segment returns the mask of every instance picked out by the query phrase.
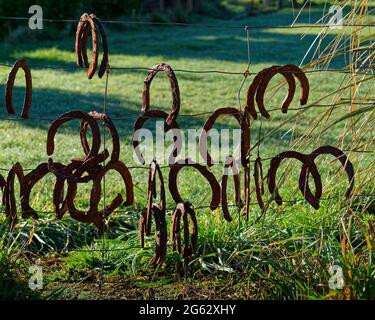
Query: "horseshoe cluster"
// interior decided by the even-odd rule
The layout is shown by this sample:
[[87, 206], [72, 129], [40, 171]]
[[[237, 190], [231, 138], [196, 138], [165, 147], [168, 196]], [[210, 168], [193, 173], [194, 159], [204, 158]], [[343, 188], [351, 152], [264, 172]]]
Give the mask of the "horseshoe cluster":
[[[170, 240], [173, 250], [178, 251], [186, 260], [194, 257], [197, 248], [198, 232], [197, 217], [192, 203], [181, 196], [178, 180], [178, 173], [184, 168], [193, 168], [205, 178], [211, 191], [210, 209], [215, 210], [221, 206], [224, 218], [228, 221], [232, 221], [228, 203], [228, 178], [230, 170], [233, 177], [235, 205], [242, 213], [246, 221], [249, 217], [251, 191], [250, 186], [250, 131], [251, 121], [257, 119], [258, 115], [255, 105], [263, 117], [270, 118], [264, 103], [264, 95], [271, 80], [277, 73], [284, 77], [288, 85], [288, 92], [281, 106], [281, 112], [286, 113], [296, 91], [296, 77], [301, 85], [300, 105], [306, 104], [309, 96], [309, 82], [304, 72], [296, 65], [272, 66], [261, 71], [256, 75], [248, 89], [246, 104], [243, 110], [229, 107], [215, 110], [205, 122], [199, 139], [200, 153], [206, 165], [195, 163], [190, 159], [176, 161], [182, 147], [182, 139], [177, 120], [181, 105], [179, 85], [172, 67], [161, 62], [150, 69], [144, 81], [141, 115], [135, 121], [133, 132], [133, 147], [136, 155], [141, 163], [146, 164], [137, 137], [148, 119], [164, 119], [164, 131], [173, 133], [173, 149], [169, 157], [168, 189], [175, 203], [170, 230]], [[60, 219], [67, 213], [75, 220], [85, 223], [94, 224], [101, 233], [107, 228], [107, 218], [121, 206], [131, 206], [134, 202], [133, 180], [128, 168], [120, 159], [120, 142], [118, 133], [112, 121], [108, 115], [94, 111], [88, 113], [74, 109], [61, 115], [53, 121], [48, 129], [46, 151], [49, 158], [25, 175], [20, 163], [13, 164], [5, 180], [0, 174], [0, 188], [3, 194], [2, 200], [11, 230], [17, 223], [17, 201], [15, 193], [15, 181], [18, 180], [20, 187], [19, 197], [21, 208], [22, 218], [38, 219], [38, 214], [30, 205], [31, 192], [35, 185], [49, 173], [54, 175], [53, 201], [56, 217]], [[264, 186], [265, 180], [273, 200], [280, 206], [283, 202], [276, 181], [278, 168], [284, 159], [298, 159], [302, 164], [298, 184], [299, 189], [306, 200], [313, 208], [318, 209], [323, 191], [322, 180], [314, 160], [320, 155], [331, 155], [340, 161], [348, 176], [349, 184], [345, 194], [350, 199], [354, 186], [354, 170], [353, 165], [342, 151], [332, 146], [323, 146], [308, 154], [292, 151], [283, 152], [272, 158], [267, 175], [263, 176], [262, 158], [258, 155], [254, 162], [253, 173], [257, 203], [261, 209], [265, 209]], [[164, 178], [159, 164], [154, 159], [149, 166], [146, 205], [140, 216], [138, 228], [142, 248], [145, 236], [150, 236], [154, 220], [156, 245], [154, 255], [149, 263], [156, 265], [161, 264], [166, 258], [168, 239], [168, 231], [166, 219], [166, 196]], [[84, 13], [77, 26], [75, 46], [78, 66], [87, 68], [87, 77], [92, 79], [97, 70], [99, 52], [97, 30], [100, 34], [103, 54], [98, 73], [100, 79], [108, 68], [108, 45], [103, 25], [95, 15]], [[243, 169], [243, 182], [241, 183], [240, 169], [232, 155], [227, 155], [220, 184], [210, 169], [215, 164], [208, 150], [208, 134], [219, 117], [230, 116], [234, 118], [241, 130], [241, 151], [239, 164]], [[73, 159], [66, 164], [55, 161], [55, 137], [60, 127], [71, 120], [80, 120], [80, 140], [83, 152], [82, 157]], [[7, 112], [14, 114], [13, 97], [13, 88], [16, 75], [20, 68], [24, 70], [26, 82], [26, 92], [21, 117], [28, 118], [32, 100], [32, 83], [30, 70], [25, 60], [17, 60], [10, 72], [6, 86], [5, 99]], [[151, 107], [150, 91], [152, 82], [158, 72], [164, 72], [168, 76], [172, 100], [170, 111], [166, 112]], [[118, 193], [104, 209], [99, 208], [102, 192], [101, 184], [106, 174], [112, 170], [119, 173], [125, 188], [125, 195]], [[92, 182], [89, 205], [86, 210], [79, 210], [75, 204], [78, 185]], [[98, 123], [103, 124], [110, 133], [112, 144], [111, 154], [107, 148], [101, 151], [101, 137]], [[90, 29], [93, 49], [91, 62], [88, 58], [87, 51]], [[310, 190], [309, 180], [310, 174], [315, 185], [314, 192]], [[91, 145], [86, 135], [89, 129], [91, 133]]]
[[[14, 186], [16, 176], [20, 185], [20, 195], [22, 214], [22, 218], [38, 218], [38, 214], [30, 205], [30, 194], [36, 183], [51, 172], [56, 178], [53, 193], [53, 202], [55, 209], [56, 217], [61, 219], [67, 211], [71, 217], [81, 222], [95, 224], [99, 231], [103, 231], [106, 227], [106, 218], [116, 210], [120, 205], [129, 206], [134, 202], [132, 177], [126, 165], [119, 160], [120, 146], [117, 130], [108, 116], [95, 111], [87, 113], [80, 111], [70, 111], [63, 114], [53, 121], [49, 128], [47, 138], [47, 153], [50, 157], [47, 162], [40, 164], [25, 176], [21, 165], [17, 162], [10, 170], [6, 180], [0, 178], [0, 186], [3, 190], [3, 201], [11, 229], [13, 229], [17, 221], [17, 212]], [[55, 143], [54, 139], [59, 127], [65, 123], [76, 119], [81, 120], [80, 134], [82, 147], [85, 154], [83, 158], [73, 159], [66, 165], [53, 160], [52, 156], [55, 149]], [[101, 188], [101, 182], [109, 170], [117, 171], [121, 175], [126, 191], [126, 198], [119, 194], [103, 209], [99, 210], [99, 203], [102, 195]], [[89, 209], [83, 211], [76, 208], [74, 202], [77, 191], [77, 184], [93, 181]], [[113, 146], [110, 159], [105, 163], [106, 159], [110, 157], [107, 149], [99, 153], [101, 142], [98, 121], [103, 122], [111, 134]], [[88, 143], [86, 133], [89, 126], [92, 134], [91, 148]], [[64, 187], [67, 183], [67, 192], [64, 196]]]

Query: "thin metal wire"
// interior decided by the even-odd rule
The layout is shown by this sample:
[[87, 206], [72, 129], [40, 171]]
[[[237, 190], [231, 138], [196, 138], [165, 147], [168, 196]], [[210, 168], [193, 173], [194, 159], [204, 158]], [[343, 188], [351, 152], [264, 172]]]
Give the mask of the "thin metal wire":
[[[207, 24], [179, 23], [175, 22], [162, 22], [140, 21], [109, 20], [101, 20], [102, 23], [107, 24], [139, 25], [156, 26], [172, 26], [181, 27], [202, 28], [225, 29], [244, 29], [245, 26], [241, 25]], [[248, 26], [248, 28], [253, 29], [289, 29], [312, 28], [330, 28], [330, 26], [325, 24], [302, 24], [298, 25], [256, 25]], [[56, 23], [75, 23], [79, 22], [79, 19], [58, 19], [42, 18], [43, 22]], [[31, 18], [29, 17], [0, 16], [0, 20], [19, 21], [27, 21]], [[342, 27], [374, 27], [374, 24], [343, 24]]]
[[[317, 108], [330, 108], [340, 106], [351, 105], [351, 101], [343, 101], [338, 103], [328, 104], [311, 104], [306, 107], [288, 108], [288, 111], [297, 111], [306, 109]], [[15, 121], [34, 121], [32, 120], [41, 121], [54, 121], [56, 118], [36, 117], [30, 117], [26, 119], [18, 117], [0, 117], [0, 120]], [[197, 117], [212, 114], [215, 110], [211, 111], [203, 112], [192, 114], [179, 114], [179, 117]], [[141, 115], [146, 118], [151, 118], [142, 114], [138, 114], [140, 115], [111, 117], [112, 120], [117, 120], [136, 119]], [[375, 100], [371, 100], [367, 102], [356, 102], [356, 105], [360, 105], [367, 106], [375, 104]], [[281, 108], [276, 108], [267, 110], [269, 112], [279, 112]], [[237, 114], [241, 114], [240, 110]], [[64, 119], [63, 117], [60, 119]]]
[[[373, 68], [369, 69], [359, 70], [333, 69], [325, 68], [327, 69], [315, 69], [303, 71], [294, 71], [290, 70], [284, 72], [295, 74], [302, 73], [307, 74], [311, 73], [328, 72], [346, 74], [352, 74], [355, 72], [356, 75], [361, 75], [374, 74], [375, 72]], [[212, 74], [235, 75], [239, 75], [244, 76], [244, 72], [236, 72], [221, 70], [196, 70], [176, 68], [174, 71], [175, 72], [198, 74]], [[52, 66], [54, 65], [34, 64], [29, 64], [30, 68], [39, 68], [59, 70], [85, 69], [83, 67], [77, 66], [72, 64], [70, 65], [60, 65]], [[115, 70], [132, 71], [144, 71], [148, 72], [154, 70], [153, 68], [132, 66], [133, 67], [112, 67], [111, 65], [110, 69], [111, 71]], [[0, 62], [0, 66], [7, 67], [11, 68], [13, 65], [9, 63]], [[247, 75], [256, 75], [256, 72], [248, 72]]]

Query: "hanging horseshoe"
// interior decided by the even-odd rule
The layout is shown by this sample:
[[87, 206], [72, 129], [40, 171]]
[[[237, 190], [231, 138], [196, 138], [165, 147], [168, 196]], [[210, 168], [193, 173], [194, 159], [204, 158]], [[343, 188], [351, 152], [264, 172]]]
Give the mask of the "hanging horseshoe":
[[[85, 12], [81, 17], [77, 27], [75, 44], [76, 52], [77, 65], [81, 67], [83, 66], [82, 55], [82, 40], [87, 37], [83, 35], [86, 27], [86, 23], [90, 25], [91, 29], [92, 43], [92, 55], [91, 62], [89, 65], [87, 75], [88, 75], [88, 79], [92, 79], [96, 71], [97, 66], [98, 62], [98, 44], [95, 24], [92, 17]], [[85, 46], [86, 48], [86, 43]]]
[[199, 164], [195, 163], [191, 159], [186, 159], [184, 163], [177, 163], [170, 166], [171, 167], [169, 175], [169, 189], [173, 199], [177, 203], [183, 202], [183, 201], [178, 190], [177, 183], [177, 176], [180, 170], [184, 167], [193, 167], [199, 171], [202, 175], [209, 182], [212, 192], [212, 196], [210, 206], [210, 210], [215, 210], [220, 204], [220, 195], [221, 193], [220, 186], [212, 172], [209, 171], [206, 166], [203, 166]]
[[[47, 175], [50, 171], [47, 163], [41, 163], [34, 169], [26, 175], [24, 176], [21, 191], [21, 199], [22, 217], [25, 218], [34, 217], [38, 217], [37, 213], [30, 205], [30, 195], [33, 188], [37, 183]], [[55, 166], [61, 169], [66, 166], [59, 163], [55, 163]]]
[[[112, 121], [106, 114], [95, 112], [97, 111], [92, 111], [87, 114], [98, 121], [102, 121], [109, 131], [111, 135], [113, 148], [112, 150], [111, 159], [112, 162], [116, 162], [119, 160], [120, 148], [120, 143], [119, 136], [117, 130]], [[84, 119], [81, 123], [81, 127], [80, 134], [82, 146], [87, 157], [90, 153], [90, 148], [87, 139], [87, 130], [88, 124]]]
[[[102, 78], [105, 73], [107, 69], [108, 63], [108, 44], [106, 34], [103, 26], [99, 18], [97, 18], [95, 14], [90, 14], [90, 16], [97, 25], [100, 33], [102, 45], [103, 54], [101, 63], [99, 68], [98, 75], [99, 78]], [[86, 68], [89, 68], [88, 56], [87, 55], [88, 35], [90, 28], [90, 24], [86, 21], [84, 24], [81, 39], [81, 59], [78, 57], [78, 65], [80, 62], [80, 66], [82, 66], [82, 59], [84, 64]]]
[[[173, 246], [173, 250], [176, 251], [177, 250], [181, 255], [181, 237], [180, 232], [181, 216], [184, 224], [184, 244], [183, 257], [186, 259], [194, 257], [196, 251], [198, 238], [198, 226], [195, 212], [192, 206], [189, 202], [181, 202], [183, 203], [178, 203], [172, 217], [171, 234], [171, 241]], [[189, 219], [192, 224], [192, 231], [190, 234], [189, 225]]]
[[260, 208], [260, 209], [264, 209], [264, 204], [262, 196], [264, 195], [264, 183], [263, 172], [261, 159], [258, 155], [254, 163], [254, 174], [253, 172], [254, 179], [257, 202]]
[[[49, 171], [53, 173], [56, 177], [64, 181], [65, 180], [78, 183], [86, 183], [94, 179], [103, 167], [99, 164], [103, 162], [109, 157], [108, 150], [104, 150], [103, 152], [84, 161], [78, 160], [73, 159], [71, 163], [66, 166], [62, 167], [58, 165], [56, 166], [52, 159], [53, 158], [49, 158], [47, 163]], [[79, 169], [83, 169], [83, 172], [89, 173], [85, 176], [75, 176], [73, 171]]]
[[96, 15], [92, 14], [91, 13], [91, 18], [97, 23], [101, 37], [102, 47], [103, 52], [102, 56], [102, 60], [99, 68], [98, 75], [99, 78], [102, 78], [105, 73], [107, 69], [108, 63], [108, 44], [106, 35], [105, 30], [100, 20]]
[[[280, 153], [271, 160], [270, 167], [268, 173], [268, 187], [271, 194], [274, 194], [276, 203], [281, 206], [282, 202], [282, 199], [276, 187], [276, 178], [277, 170], [282, 160], [289, 158], [294, 158], [300, 161], [307, 166], [313, 177], [315, 184], [315, 196], [312, 195], [305, 192], [302, 192], [306, 201], [312, 205], [315, 209], [319, 209], [319, 201], [322, 195], [322, 184], [320, 175], [315, 164], [310, 155], [306, 155], [295, 151], [288, 151]], [[299, 184], [300, 190], [304, 190], [304, 186], [306, 186], [306, 175], [301, 175], [299, 180]]]
[[[5, 204], [5, 213], [9, 221], [9, 226], [10, 230], [13, 230], [17, 222], [17, 208], [14, 189], [14, 183], [16, 175], [20, 184], [21, 194], [24, 182], [24, 175], [23, 170], [21, 165], [17, 161], [17, 163], [13, 165], [9, 172], [6, 180], [6, 184], [4, 189], [3, 200]], [[23, 218], [27, 218], [31, 217], [37, 220], [38, 216], [33, 216], [23, 215]]]
[[19, 68], [22, 68], [25, 74], [26, 86], [25, 96], [21, 116], [23, 118], [28, 118], [32, 102], [32, 78], [30, 70], [26, 60], [22, 59], [16, 61], [12, 68], [10, 72], [6, 83], [5, 96], [5, 103], [8, 114], [15, 114], [15, 109], [13, 103], [13, 92], [14, 82]]
[[[161, 264], [165, 259], [167, 251], [167, 229], [165, 215], [165, 210], [158, 205], [152, 205], [151, 210], [155, 220], [156, 230], [155, 236], [156, 240], [155, 252], [153, 257], [150, 261], [150, 264], [155, 266]], [[142, 212], [138, 227], [139, 229], [139, 233], [142, 249], [144, 246], [144, 237], [146, 230], [146, 222], [147, 216], [146, 218], [147, 213], [146, 209]]]
[[228, 171], [231, 167], [232, 172], [235, 190], [235, 203], [238, 208], [242, 208], [244, 204], [241, 199], [241, 193], [240, 178], [238, 168], [235, 167], [234, 160], [230, 155], [226, 161], [222, 178], [221, 185], [221, 204], [224, 217], [228, 222], [232, 221], [228, 208], [227, 197], [227, 189]]
[[[146, 112], [139, 117], [137, 119], [134, 125], [133, 134], [133, 147], [135, 151], [137, 157], [139, 161], [143, 164], [145, 164], [145, 160], [143, 156], [138, 147], [140, 143], [138, 139], [138, 135], [139, 131], [143, 126], [145, 122], [149, 119], [156, 119], [160, 118], [166, 121], [169, 115], [163, 111], [157, 110], [151, 110]], [[175, 163], [177, 157], [181, 151], [182, 145], [182, 136], [178, 126], [177, 122], [173, 121], [168, 127], [167, 131], [172, 130], [177, 135], [174, 135], [174, 142], [175, 146], [172, 153], [169, 157], [169, 163]]]
[[249, 88], [247, 93], [246, 104], [244, 111], [248, 121], [250, 124], [250, 115], [255, 121], [257, 118], [257, 112], [255, 108], [255, 95], [259, 86], [260, 83], [265, 73], [268, 72], [269, 68], [260, 71], [254, 78]]
[[269, 118], [270, 116], [266, 110], [264, 106], [264, 99], [265, 91], [268, 85], [271, 80], [276, 74], [282, 74], [287, 81], [288, 85], [288, 93], [283, 102], [282, 107], [282, 112], [287, 113], [288, 108], [293, 99], [295, 92], [296, 85], [295, 84], [294, 76], [300, 81], [302, 89], [300, 101], [301, 105], [306, 104], [308, 99], [309, 93], [309, 82], [304, 72], [298, 67], [294, 65], [287, 65], [283, 66], [275, 66], [270, 68], [264, 75], [258, 87], [256, 97], [257, 104], [259, 109], [264, 117]]
[[164, 182], [162, 174], [160, 167], [154, 159], [150, 164], [149, 171], [148, 182], [147, 199], [146, 214], [145, 227], [145, 231], [148, 236], [151, 231], [152, 210], [153, 204], [153, 199], [157, 199], [156, 182], [156, 174], [158, 175], [160, 192], [160, 200], [158, 208], [160, 209], [165, 216], [166, 207], [166, 203], [165, 192]]
[[[339, 149], [332, 146], [326, 145], [328, 146], [323, 146], [313, 151], [310, 155], [313, 161], [314, 161], [317, 156], [322, 155], [332, 155], [338, 159], [341, 163], [345, 170], [347, 174], [349, 182], [349, 186], [345, 193], [345, 197], [350, 198], [354, 185], [354, 169], [353, 165], [349, 160], [345, 154]], [[302, 189], [300, 188], [301, 192], [306, 194], [310, 197], [313, 197], [308, 183], [309, 171], [308, 167], [304, 164], [301, 171], [300, 178], [304, 180], [306, 184], [301, 185]]]
[[[199, 140], [199, 150], [202, 157], [208, 166], [210, 167], [214, 165], [211, 156], [208, 151], [208, 133], [212, 128], [217, 119], [222, 115], [230, 115], [234, 117], [237, 121], [240, 126], [241, 124], [241, 113], [238, 109], [229, 107], [227, 108], [221, 108], [214, 111], [206, 121], [203, 127]], [[245, 130], [249, 130], [248, 126]]]
[[95, 119], [86, 112], [78, 111], [70, 111], [61, 115], [56, 119], [52, 122], [49, 128], [47, 138], [47, 155], [50, 156], [54, 153], [54, 138], [56, 134], [59, 127], [63, 124], [71, 120], [76, 119], [81, 119], [85, 121], [90, 127], [92, 134], [92, 145], [90, 150], [86, 156], [83, 160], [84, 161], [92, 157], [97, 155], [100, 148], [101, 141], [100, 137], [100, 133], [98, 125]]
[[142, 98], [142, 112], [147, 113], [150, 109], [150, 89], [151, 83], [157, 73], [161, 71], [165, 72], [169, 79], [170, 83], [171, 90], [172, 96], [172, 103], [171, 110], [166, 119], [166, 124], [170, 127], [176, 122], [180, 107], [180, 94], [178, 82], [174, 72], [172, 68], [166, 64], [162, 63], [152, 67], [152, 68], [148, 73], [146, 78], [144, 82], [144, 88]]
[[286, 113], [291, 102], [292, 102], [295, 92], [296, 85], [295, 80], [293, 76], [290, 72], [291, 68], [287, 68], [287, 66], [273, 66], [267, 70], [264, 74], [257, 89], [256, 97], [256, 101], [260, 112], [265, 118], [269, 118], [270, 114], [266, 110], [264, 103], [264, 97], [266, 89], [273, 76], [277, 74], [281, 74], [287, 80], [288, 86], [288, 92], [282, 104], [282, 113]]
[[[87, 212], [79, 210], [75, 207], [74, 202], [77, 190], [77, 183], [75, 182], [69, 181], [66, 199], [66, 203], [71, 217], [79, 221], [87, 223], [94, 223], [101, 233], [106, 227], [105, 218], [107, 217], [123, 203], [126, 206], [132, 205], [134, 200], [133, 193], [133, 186], [131, 176], [129, 170], [122, 162], [119, 161], [115, 163], [110, 162], [105, 166], [93, 180], [93, 186], [90, 197], [90, 206]], [[114, 170], [120, 173], [126, 189], [126, 201], [124, 202], [122, 195], [118, 194], [112, 201], [111, 203], [102, 210], [99, 211], [98, 207], [101, 196], [101, 181], [104, 176], [109, 170]], [[81, 167], [76, 170], [74, 175], [78, 176], [84, 173], [84, 169]]]

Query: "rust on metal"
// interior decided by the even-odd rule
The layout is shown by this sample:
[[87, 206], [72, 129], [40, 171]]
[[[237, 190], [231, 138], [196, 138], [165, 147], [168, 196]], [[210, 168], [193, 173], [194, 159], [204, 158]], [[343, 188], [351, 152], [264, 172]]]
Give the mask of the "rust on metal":
[[[15, 177], [17, 177], [19, 181], [21, 194], [22, 194], [22, 190], [24, 183], [24, 175], [23, 170], [21, 165], [17, 161], [17, 163], [13, 165], [9, 172], [6, 180], [6, 184], [4, 189], [3, 200], [5, 207], [5, 213], [9, 221], [10, 230], [13, 230], [17, 222], [17, 208], [14, 189]], [[35, 215], [34, 218], [38, 218]]]
[[206, 178], [210, 185], [212, 193], [212, 196], [210, 204], [210, 209], [214, 210], [219, 207], [220, 203], [220, 197], [221, 191], [220, 185], [217, 181], [213, 173], [206, 168], [208, 167], [195, 163], [191, 159], [187, 159], [182, 163], [177, 163], [170, 165], [169, 182], [169, 189], [173, 199], [177, 205], [177, 203], [184, 202], [179, 192], [177, 185], [177, 178], [178, 174], [182, 168], [187, 167], [192, 167], [196, 169], [200, 172], [202, 176]]
[[245, 112], [249, 122], [251, 116], [254, 120], [257, 119], [257, 112], [255, 108], [255, 99], [260, 112], [263, 117], [268, 118], [271, 116], [267, 111], [264, 105], [264, 98], [265, 92], [272, 78], [277, 74], [281, 74], [286, 80], [288, 84], [288, 92], [282, 104], [282, 108], [281, 109], [283, 113], [287, 113], [288, 108], [294, 97], [296, 86], [294, 76], [298, 79], [301, 84], [302, 89], [301, 93], [300, 102], [301, 105], [305, 105], [307, 102], [309, 94], [309, 81], [302, 69], [295, 65], [287, 64], [289, 65], [280, 66], [276, 65], [262, 70], [256, 75], [248, 89]]
[[[320, 155], [331, 155], [335, 157], [339, 160], [346, 172], [348, 177], [349, 182], [349, 186], [345, 193], [346, 198], [350, 198], [352, 191], [354, 187], [354, 169], [353, 165], [349, 160], [347, 156], [339, 149], [332, 146], [327, 145], [318, 148], [312, 152], [310, 156], [313, 160]], [[308, 197], [312, 197], [312, 193], [309, 186], [308, 182], [309, 172], [309, 168], [304, 164], [301, 171], [300, 178], [302, 181], [300, 185], [300, 189], [302, 193], [305, 193]]]
[[[81, 67], [83, 66], [82, 55], [82, 40], [87, 40], [87, 36], [84, 35], [85, 29], [88, 33], [88, 29], [91, 28], [92, 44], [92, 56], [90, 64], [89, 64], [87, 73], [88, 79], [92, 79], [96, 71], [98, 62], [98, 57], [99, 53], [98, 42], [95, 24], [94, 20], [91, 16], [86, 13], [84, 13], [81, 17], [77, 27], [75, 44], [76, 50], [76, 55], [77, 65]], [[87, 43], [83, 46], [87, 49]], [[87, 23], [90, 27], [85, 24]], [[87, 55], [87, 53], [84, 54]]]
[[[165, 259], [167, 251], [167, 239], [168, 241], [167, 232], [167, 228], [165, 216], [165, 211], [158, 205], [153, 204], [151, 208], [152, 214], [155, 220], [156, 231], [155, 236], [156, 242], [154, 255], [150, 261], [150, 265], [151, 264], [155, 266], [161, 264]], [[138, 227], [141, 244], [142, 249], [144, 246], [144, 237], [146, 230], [146, 221], [147, 209], [143, 210], [140, 218]]]
[[256, 193], [257, 201], [258, 204], [261, 209], [264, 209], [264, 203], [263, 199], [264, 191], [264, 182], [263, 171], [261, 159], [258, 155], [254, 163], [254, 173], [253, 173], [255, 188]]
[[[240, 126], [241, 124], [241, 113], [238, 109], [229, 107], [227, 108], [221, 108], [214, 111], [206, 121], [203, 127], [199, 140], [199, 147], [200, 153], [206, 164], [210, 167], [214, 165], [212, 158], [208, 151], [208, 133], [212, 128], [217, 119], [221, 116], [230, 115], [234, 117], [237, 121]], [[248, 126], [247, 129], [244, 130], [249, 130]]]
[[[196, 251], [198, 238], [198, 225], [195, 212], [192, 206], [189, 202], [181, 202], [183, 203], [178, 203], [172, 217], [172, 222], [170, 234], [173, 250], [178, 251], [181, 255], [181, 231], [180, 233], [181, 225], [181, 217], [183, 220], [184, 234], [183, 258], [188, 259], [194, 257]], [[191, 225], [191, 232], [190, 229], [190, 223]]]
[[[135, 151], [137, 157], [139, 161], [143, 164], [145, 164], [145, 160], [139, 148], [140, 143], [137, 138], [137, 135], [139, 131], [143, 126], [145, 122], [149, 119], [156, 119], [160, 118], [166, 121], [169, 115], [165, 112], [160, 110], [149, 110], [137, 118], [134, 125], [133, 134], [133, 147]], [[173, 120], [171, 124], [166, 128], [166, 132], [173, 129], [174, 136], [173, 138], [175, 146], [172, 152], [169, 157], [169, 163], [174, 163], [177, 157], [181, 151], [181, 147], [182, 137], [177, 122]]]
[[[111, 161], [116, 163], [119, 159], [120, 151], [120, 143], [119, 136], [117, 130], [112, 121], [106, 114], [95, 112], [97, 111], [92, 111], [87, 114], [98, 121], [102, 121], [109, 131], [112, 139], [112, 147], [113, 145], [111, 156]], [[80, 132], [81, 142], [83, 148], [86, 156], [90, 154], [90, 147], [87, 140], [87, 128], [89, 124], [84, 119], [81, 123], [81, 128]]]
[[320, 175], [314, 162], [311, 155], [306, 155], [296, 151], [287, 151], [281, 153], [274, 157], [271, 161], [267, 179], [269, 191], [274, 197], [275, 201], [278, 205], [282, 205], [282, 199], [276, 187], [276, 178], [277, 170], [282, 160], [287, 159], [293, 158], [298, 160], [308, 168], [314, 180], [315, 186], [315, 195], [309, 194], [303, 191], [306, 184], [306, 175], [301, 175], [299, 181], [300, 190], [302, 190], [303, 195], [307, 202], [311, 204], [315, 209], [319, 209], [319, 201], [322, 195], [322, 184]]
[[224, 218], [228, 221], [232, 221], [228, 208], [227, 195], [227, 182], [229, 173], [229, 169], [231, 169], [233, 177], [235, 193], [235, 203], [238, 208], [242, 208], [244, 204], [241, 199], [241, 188], [240, 177], [238, 168], [235, 167], [235, 163], [233, 157], [229, 156], [226, 161], [222, 178], [221, 183], [221, 205]]
[[50, 157], [54, 151], [54, 138], [56, 134], [59, 127], [63, 124], [69, 121], [76, 119], [80, 119], [86, 122], [90, 127], [92, 135], [92, 145], [90, 150], [84, 159], [85, 160], [97, 155], [100, 148], [101, 141], [100, 136], [100, 132], [99, 127], [96, 121], [92, 116], [85, 112], [81, 111], [70, 111], [61, 115], [56, 119], [52, 122], [49, 128], [47, 138], [47, 153]]
[[157, 160], [153, 160], [150, 165], [149, 169], [148, 184], [147, 195], [147, 199], [145, 229], [147, 235], [149, 235], [151, 231], [152, 209], [153, 205], [153, 200], [157, 198], [156, 182], [156, 178], [158, 177], [159, 183], [159, 190], [160, 194], [159, 196], [160, 200], [158, 205], [159, 211], [160, 209], [165, 216], [166, 206], [165, 189], [163, 176], [160, 167], [156, 161]]
[[166, 123], [170, 128], [175, 122], [179, 113], [180, 105], [180, 94], [178, 82], [174, 72], [172, 68], [166, 64], [162, 63], [152, 67], [148, 73], [144, 82], [144, 88], [142, 98], [142, 112], [146, 113], [150, 111], [150, 88], [152, 81], [157, 73], [161, 71], [165, 72], [170, 82], [170, 86], [172, 95], [172, 103], [171, 110], [166, 119]]
[[14, 82], [18, 71], [21, 67], [25, 74], [26, 88], [22, 111], [21, 116], [23, 118], [28, 118], [32, 102], [32, 79], [31, 72], [28, 65], [27, 60], [21, 59], [16, 61], [12, 68], [10, 72], [6, 83], [5, 96], [5, 103], [8, 114], [15, 114], [15, 109], [13, 103], [13, 92]]
[[[94, 223], [100, 231], [104, 231], [106, 227], [105, 219], [122, 204], [126, 206], [132, 205], [134, 201], [132, 179], [129, 171], [125, 164], [119, 161], [117, 163], [109, 162], [106, 166], [102, 168], [93, 180], [93, 186], [90, 197], [90, 208], [86, 211], [79, 210], [75, 207], [74, 202], [77, 190], [77, 182], [68, 181], [68, 187], [66, 199], [66, 203], [70, 215], [76, 220], [87, 223]], [[121, 194], [117, 194], [110, 204], [106, 206], [103, 210], [99, 210], [98, 207], [101, 196], [101, 182], [104, 176], [109, 170], [114, 170], [121, 174], [126, 190], [126, 201], [124, 201]], [[82, 166], [75, 171], [74, 176], [80, 176], [85, 170]]]

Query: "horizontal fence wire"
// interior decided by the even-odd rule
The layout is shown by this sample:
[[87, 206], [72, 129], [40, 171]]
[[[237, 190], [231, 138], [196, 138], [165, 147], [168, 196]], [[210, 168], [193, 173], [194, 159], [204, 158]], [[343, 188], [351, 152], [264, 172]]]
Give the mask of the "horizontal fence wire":
[[[308, 109], [313, 108], [331, 108], [341, 106], [349, 106], [353, 104], [358, 105], [368, 106], [375, 105], [375, 100], [371, 101], [369, 98], [369, 102], [365, 102], [347, 101], [329, 104], [311, 104], [307, 106], [303, 107], [293, 108], [288, 108], [288, 111], [296, 111]], [[19, 121], [23, 122], [26, 121], [53, 121], [57, 118], [35, 117], [22, 118], [18, 117], [0, 117], [0, 120], [11, 121]], [[110, 116], [111, 120], [117, 120], [136, 119], [140, 117], [147, 119], [152, 119], [155, 117], [145, 115], [141, 112], [140, 114], [131, 116]], [[197, 113], [191, 114], [179, 114], [179, 117], [197, 117], [212, 114], [216, 109], [215, 110]], [[275, 112], [280, 111], [280, 108], [275, 108], [267, 110], [269, 112]], [[69, 117], [65, 118], [60, 116], [60, 119], [72, 119]], [[244, 112], [238, 111], [238, 115], [240, 115]], [[229, 115], [236, 115], [236, 113], [232, 113]]]
[[[236, 29], [240, 30], [255, 29], [290, 29], [313, 28], [331, 28], [330, 24], [315, 24], [271, 25], [240, 25], [218, 24], [207, 24], [189, 23], [167, 22], [138, 21], [112, 20], [100, 20], [102, 23], [109, 24], [135, 25], [146, 26], [169, 26], [198, 28], [223, 29]], [[57, 19], [43, 18], [41, 21], [51, 23], [78, 23], [81, 19]], [[19, 21], [29, 21], [31, 17], [0, 16], [0, 20]], [[352, 27], [374, 27], [375, 25], [374, 23], [369, 23], [367, 24], [343, 24], [339, 26], [342, 27], [347, 28]]]
[[[375, 198], [375, 193], [371, 193], [367, 194], [359, 194], [351, 195], [349, 199], [346, 198], [344, 194], [339, 194], [332, 196], [325, 197], [320, 199], [320, 201], [327, 201], [341, 199], [348, 202], [352, 201], [355, 198]], [[297, 203], [306, 201], [306, 199], [304, 198], [298, 198], [296, 199], [282, 200], [283, 203], [290, 204], [297, 204]], [[142, 213], [142, 210], [124, 210], [118, 209], [120, 210], [115, 210], [114, 213]], [[199, 206], [193, 208], [196, 210], [210, 209], [210, 208], [209, 204], [204, 206]], [[51, 211], [40, 211], [36, 210], [37, 213], [44, 214], [54, 214], [57, 212]], [[176, 209], [175, 206], [173, 207], [167, 207], [166, 210], [168, 212], [172, 212]], [[250, 205], [254, 206], [255, 205], [259, 205], [259, 202], [250, 202]], [[228, 207], [239, 207], [235, 204], [228, 204]], [[4, 213], [5, 211], [4, 210], [0, 210], [0, 212]], [[220, 205], [216, 208], [221, 208], [222, 206]]]
[[[331, 69], [327, 68], [325, 69], [315, 69], [303, 71], [282, 71], [285, 73], [297, 74], [300, 73], [306, 74], [311, 73], [315, 73], [326, 72], [337, 73], [353, 75], [362, 75], [375, 74], [375, 68], [359, 70], [337, 69]], [[172, 71], [176, 72], [196, 74], [219, 74], [228, 75], [245, 76], [244, 72], [234, 72], [222, 70], [201, 70], [181, 69], [177, 68]], [[81, 67], [77, 65], [60, 65], [52, 66], [54, 65], [34, 64], [28, 65], [32, 68], [39, 68], [59, 70], [86, 69], [85, 67]], [[155, 70], [157, 69], [146, 67], [117, 67], [109, 66], [108, 69], [114, 71], [112, 70], [135, 71], [147, 71], [147, 72]], [[12, 68], [14, 66], [9, 63], [1, 62], [0, 66]], [[246, 76], [256, 75], [258, 72], [246, 72]]]

